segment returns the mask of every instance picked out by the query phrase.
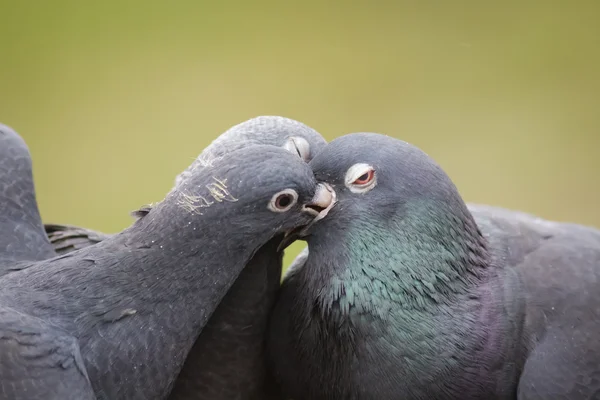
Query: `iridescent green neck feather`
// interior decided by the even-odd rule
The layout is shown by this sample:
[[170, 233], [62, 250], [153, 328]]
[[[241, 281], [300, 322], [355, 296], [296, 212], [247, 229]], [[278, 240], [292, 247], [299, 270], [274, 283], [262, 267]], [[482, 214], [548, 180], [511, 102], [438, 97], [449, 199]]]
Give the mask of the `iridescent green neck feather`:
[[[390, 310], [399, 307], [406, 310], [422, 310], [453, 302], [456, 296], [467, 292], [471, 284], [481, 276], [487, 265], [485, 242], [471, 216], [463, 205], [449, 210], [448, 204], [436, 202], [414, 202], [403, 205], [402, 216], [395, 214], [385, 221], [361, 218], [352, 221], [341, 237], [329, 235], [330, 239], [325, 247], [334, 246], [344, 253], [339, 259], [345, 261], [332, 268], [327, 279], [321, 281], [320, 302], [326, 311], [338, 306], [342, 314], [368, 314], [384, 320], [390, 315]], [[319, 257], [318, 250], [310, 256]]]

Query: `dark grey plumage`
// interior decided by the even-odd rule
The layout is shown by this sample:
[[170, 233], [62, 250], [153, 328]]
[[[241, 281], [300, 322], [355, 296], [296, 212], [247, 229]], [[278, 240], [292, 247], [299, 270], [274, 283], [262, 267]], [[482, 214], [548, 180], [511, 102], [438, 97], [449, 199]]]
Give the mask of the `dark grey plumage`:
[[[278, 398], [278, 392], [273, 380], [266, 376], [264, 353], [264, 339], [269, 315], [280, 285], [283, 251], [276, 251], [282, 237], [276, 237], [260, 249], [244, 269], [218, 307], [194, 345], [174, 386], [170, 399], [257, 399]], [[257, 144], [270, 145], [284, 148], [298, 155], [305, 161], [310, 161], [327, 143], [316, 131], [297, 121], [282, 117], [264, 116], [251, 119], [233, 127], [223, 134], [204, 150], [198, 160], [177, 178], [176, 184], [199, 166], [210, 164], [216, 159], [234, 150]], [[110, 236], [78, 227], [55, 225], [46, 225], [46, 230], [57, 252], [61, 254], [102, 241]]]
[[50, 224], [45, 224], [44, 226], [46, 234], [56, 253], [60, 255], [69, 253], [98, 243], [112, 236], [112, 235], [88, 229], [70, 225]]
[[[5, 275], [0, 281], [0, 302], [6, 315], [0, 320], [0, 354], [14, 354], [9, 358], [0, 358], [0, 392], [10, 399], [28, 399], [44, 395], [46, 399], [74, 399], [90, 391], [85, 372], [98, 399], [162, 399], [167, 397], [192, 345], [226, 292], [256, 251], [274, 237], [288, 230], [308, 224], [319, 211], [306, 206], [316, 194], [323, 195], [323, 187], [318, 188], [309, 167], [296, 156], [273, 146], [252, 146], [231, 153], [202, 168], [197, 168], [174, 188], [165, 199], [127, 229], [95, 245], [48, 260], [34, 263], [22, 270]], [[14, 377], [10, 371], [28, 357], [29, 348], [24, 341], [36, 336], [36, 349], [48, 348], [35, 356], [40, 369], [29, 369]], [[274, 194], [292, 188], [297, 194], [297, 200], [286, 212], [275, 212], [268, 208]], [[56, 368], [63, 368], [61, 380], [46, 379], [47, 386], [40, 386], [45, 377], [58, 375]], [[28, 332], [14, 329], [14, 320], [19, 320]], [[75, 385], [65, 393], [64, 382]], [[54, 362], [64, 354], [64, 362]], [[81, 360], [86, 370], [79, 367]]]
[[0, 124], [0, 276], [17, 267], [15, 263], [25, 261], [36, 261], [52, 257], [56, 255], [44, 231], [37, 204], [33, 180], [31, 159], [28, 147], [20, 136], [8, 126]]
[[273, 371], [287, 394], [295, 400], [310, 399], [595, 399], [600, 393], [600, 231], [583, 226], [547, 221], [522, 213], [484, 206], [466, 206], [452, 182], [435, 162], [413, 145], [378, 134], [351, 134], [332, 141], [310, 164], [318, 180], [330, 183], [337, 194], [337, 203], [327, 216], [312, 227], [307, 238], [309, 251], [301, 254], [285, 279], [270, 322], [268, 349]]
[[77, 340], [65, 331], [47, 322], [35, 317], [21, 313], [11, 308], [0, 306], [0, 348], [2, 352], [0, 394], [0, 398], [7, 400], [20, 399], [34, 400], [63, 399], [92, 400], [96, 399], [83, 362]]

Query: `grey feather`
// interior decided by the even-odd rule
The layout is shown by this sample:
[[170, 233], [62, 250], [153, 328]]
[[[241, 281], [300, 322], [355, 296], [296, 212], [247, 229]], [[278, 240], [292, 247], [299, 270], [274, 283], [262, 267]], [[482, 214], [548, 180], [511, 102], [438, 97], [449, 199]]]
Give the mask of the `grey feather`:
[[84, 365], [76, 338], [38, 318], [26, 315], [8, 307], [0, 306], [0, 366], [2, 381], [0, 385], [0, 398], [8, 400], [24, 399], [29, 400], [91, 400], [96, 399]]
[[111, 235], [87, 229], [69, 225], [49, 224], [45, 224], [44, 227], [48, 238], [57, 254], [66, 254], [98, 243], [110, 237]]

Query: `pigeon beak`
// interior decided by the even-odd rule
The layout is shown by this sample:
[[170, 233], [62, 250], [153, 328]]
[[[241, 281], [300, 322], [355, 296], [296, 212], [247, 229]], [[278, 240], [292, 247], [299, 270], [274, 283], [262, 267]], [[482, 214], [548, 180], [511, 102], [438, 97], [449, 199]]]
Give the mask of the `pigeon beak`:
[[315, 216], [315, 217], [308, 225], [285, 233], [284, 237], [277, 250], [280, 251], [286, 248], [299, 237], [301, 237], [305, 235], [308, 229], [318, 221], [324, 218], [336, 203], [336, 193], [330, 185], [326, 183], [319, 183], [315, 194], [309, 203], [305, 204], [301, 210]]
[[302, 211], [314, 215], [315, 219], [310, 223], [311, 225], [315, 222], [325, 217], [336, 201], [336, 193], [330, 185], [326, 183], [318, 183], [315, 194], [309, 203], [305, 204], [302, 208]]

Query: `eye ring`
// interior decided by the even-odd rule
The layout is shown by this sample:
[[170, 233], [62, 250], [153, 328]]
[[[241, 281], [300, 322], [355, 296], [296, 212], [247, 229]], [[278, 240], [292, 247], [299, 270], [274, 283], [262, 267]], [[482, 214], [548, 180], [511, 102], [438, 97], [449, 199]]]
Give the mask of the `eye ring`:
[[298, 195], [296, 191], [292, 189], [286, 189], [273, 195], [269, 203], [268, 207], [271, 211], [276, 212], [286, 212], [296, 204], [298, 199]]
[[371, 165], [363, 163], [357, 163], [350, 167], [346, 173], [345, 184], [348, 189], [354, 193], [365, 193], [371, 190], [377, 183], [377, 175], [375, 169]]

